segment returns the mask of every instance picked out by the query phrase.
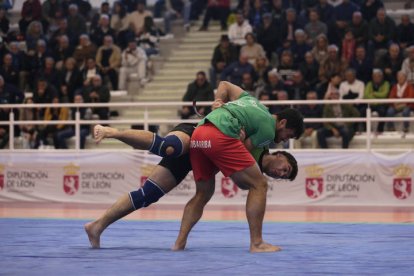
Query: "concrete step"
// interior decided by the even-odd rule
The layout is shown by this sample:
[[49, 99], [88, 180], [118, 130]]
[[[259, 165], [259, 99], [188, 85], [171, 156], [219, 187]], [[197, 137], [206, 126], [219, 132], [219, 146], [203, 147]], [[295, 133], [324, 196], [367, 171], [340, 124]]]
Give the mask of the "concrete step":
[[183, 56], [171, 56], [168, 60], [167, 62], [186, 63], [193, 63], [209, 62], [211, 61], [211, 57], [206, 55], [194, 55], [190, 53], [187, 54], [189, 55]]
[[210, 48], [208, 49], [180, 49], [174, 50], [173, 54], [172, 52], [172, 57], [181, 57], [196, 56], [200, 56], [209, 57], [212, 55], [213, 51], [214, 50]]
[[197, 45], [197, 47], [194, 47], [194, 45], [189, 43], [190, 44], [182, 44], [175, 49], [179, 50], [188, 51], [194, 50], [194, 48], [197, 48], [199, 50], [210, 50], [212, 54], [214, 49], [214, 48], [217, 44], [218, 46], [218, 38], [216, 42], [217, 43], [205, 44]]
[[160, 75], [162, 74], [158, 74], [154, 77], [153, 81], [154, 83], [157, 82], [170, 82], [181, 81], [185, 81], [189, 82], [193, 80], [194, 78], [184, 75], [176, 75], [168, 74]]
[[[178, 69], [195, 69], [200, 68], [198, 69], [209, 67], [210, 65], [210, 60], [208, 60], [206, 61], [186, 62], [187, 63], [179, 62], [169, 62], [164, 64], [163, 70], [168, 69], [174, 69], [174, 70]], [[180, 70], [176, 70], [176, 74], [180, 74], [179, 71]]]
[[139, 101], [143, 101], [147, 102], [152, 101], [181, 101], [182, 97], [178, 97], [174, 95], [170, 95], [166, 94], [164, 95], [141, 95], [137, 96], [137, 100]]
[[183, 38], [182, 43], [190, 44], [190, 43], [194, 45], [194, 47], [197, 47], [197, 45], [202, 44], [216, 44], [220, 37], [214, 37], [216, 36], [209, 37], [202, 36], [198, 37], [187, 37]]
[[170, 68], [166, 68], [161, 72], [156, 76], [187, 76], [190, 78], [194, 78], [196, 73], [201, 70], [208, 72], [210, 65], [206, 65], [202, 66], [193, 68], [173, 68], [175, 67]]
[[187, 81], [177, 81], [169, 83], [164, 83], [152, 82], [147, 84], [146, 87], [145, 92], [143, 93], [140, 94], [144, 94], [148, 93], [146, 91], [148, 91], [154, 89], [166, 89], [165, 93], [166, 92], [168, 92], [170, 90], [176, 90], [180, 88], [185, 87], [189, 84], [188, 83]]

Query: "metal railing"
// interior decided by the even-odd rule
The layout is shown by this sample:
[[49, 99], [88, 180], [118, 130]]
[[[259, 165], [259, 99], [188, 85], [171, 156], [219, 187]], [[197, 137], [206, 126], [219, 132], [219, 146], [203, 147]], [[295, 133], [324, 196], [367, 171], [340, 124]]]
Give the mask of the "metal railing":
[[[80, 151], [80, 125], [107, 124], [115, 125], [118, 124], [143, 125], [144, 130], [148, 130], [150, 125], [159, 124], [176, 124], [184, 122], [193, 123], [197, 123], [199, 119], [191, 119], [187, 120], [179, 119], [150, 119], [151, 108], [158, 107], [177, 107], [177, 110], [183, 106], [191, 106], [193, 102], [144, 102], [140, 103], [136, 102], [119, 102], [115, 103], [88, 103], [76, 104], [72, 103], [48, 104], [1, 104], [0, 108], [5, 109], [10, 109], [9, 114], [9, 121], [0, 121], [0, 125], [9, 125], [9, 150], [16, 150], [14, 147], [14, 126], [19, 125], [53, 125], [62, 124], [75, 126], [75, 149]], [[372, 149], [371, 140], [371, 126], [373, 122], [391, 122], [414, 121], [414, 117], [372, 117], [371, 105], [376, 104], [409, 103], [414, 103], [414, 99], [394, 99], [366, 100], [354, 99], [352, 100], [303, 100], [281, 101], [262, 101], [266, 106], [279, 105], [285, 105], [295, 107], [302, 105], [319, 104], [317, 105], [334, 104], [366, 104], [367, 106], [365, 117], [341, 118], [305, 118], [305, 123], [345, 122], [365, 123], [367, 132], [366, 139], [366, 150], [370, 151]], [[17, 109], [20, 110], [26, 108], [47, 108], [50, 107], [57, 108], [63, 107], [76, 109], [75, 120], [67, 120], [63, 121], [59, 120], [48, 121], [38, 120], [31, 121], [15, 120], [13, 110]], [[98, 107], [121, 108], [143, 108], [143, 119], [121, 119], [99, 120], [82, 120], [80, 115], [79, 108], [96, 108]], [[210, 106], [213, 102], [198, 102], [196, 106]], [[290, 143], [290, 148], [293, 149], [293, 143]]]

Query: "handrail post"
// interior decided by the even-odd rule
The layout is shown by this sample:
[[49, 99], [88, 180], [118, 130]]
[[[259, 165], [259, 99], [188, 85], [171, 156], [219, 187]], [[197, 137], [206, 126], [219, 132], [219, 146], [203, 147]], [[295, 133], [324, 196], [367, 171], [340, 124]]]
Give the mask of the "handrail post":
[[366, 114], [366, 125], [367, 135], [366, 146], [368, 151], [371, 151], [371, 128], [372, 124], [371, 119], [371, 109], [369, 104], [367, 105]]
[[76, 109], [75, 118], [75, 146], [76, 150], [80, 150], [80, 113], [79, 109]]
[[149, 117], [148, 111], [148, 107], [146, 106], [144, 110], [144, 130], [148, 131], [149, 129], [149, 125], [148, 121]]
[[14, 114], [13, 109], [10, 109], [9, 118], [9, 148], [10, 150], [14, 150]]

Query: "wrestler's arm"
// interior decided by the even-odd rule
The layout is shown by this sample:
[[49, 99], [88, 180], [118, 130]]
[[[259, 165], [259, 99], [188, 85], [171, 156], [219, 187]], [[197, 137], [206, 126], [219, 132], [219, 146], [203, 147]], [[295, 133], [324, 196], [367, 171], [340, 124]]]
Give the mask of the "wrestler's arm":
[[213, 110], [219, 107], [223, 104], [228, 102], [236, 100], [240, 97], [243, 92], [242, 88], [229, 82], [225, 81], [221, 81], [218, 86], [217, 91], [215, 95], [215, 101], [212, 108]]

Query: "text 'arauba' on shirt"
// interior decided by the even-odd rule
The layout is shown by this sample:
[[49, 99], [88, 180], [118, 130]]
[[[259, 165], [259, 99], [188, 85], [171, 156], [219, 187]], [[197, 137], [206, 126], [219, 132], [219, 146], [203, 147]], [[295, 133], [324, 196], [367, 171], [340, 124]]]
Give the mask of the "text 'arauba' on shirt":
[[250, 96], [247, 92], [243, 92], [237, 100], [226, 103], [221, 107], [216, 109], [205, 117], [199, 124], [200, 125], [210, 122], [216, 126], [223, 134], [238, 139], [241, 128], [244, 128], [246, 134], [246, 138], [250, 138], [253, 146], [258, 147], [266, 146], [274, 140], [275, 134], [276, 120], [269, 112], [267, 108], [254, 97]]

